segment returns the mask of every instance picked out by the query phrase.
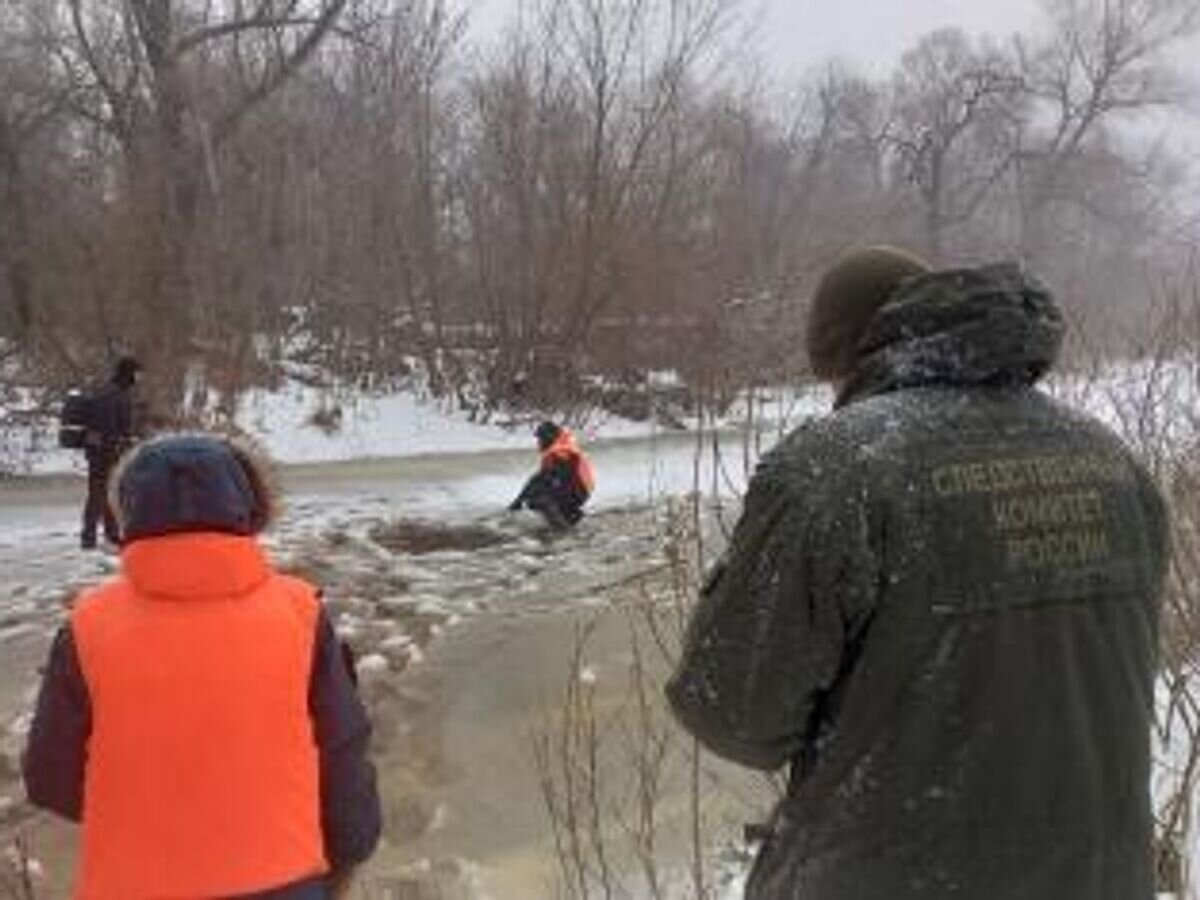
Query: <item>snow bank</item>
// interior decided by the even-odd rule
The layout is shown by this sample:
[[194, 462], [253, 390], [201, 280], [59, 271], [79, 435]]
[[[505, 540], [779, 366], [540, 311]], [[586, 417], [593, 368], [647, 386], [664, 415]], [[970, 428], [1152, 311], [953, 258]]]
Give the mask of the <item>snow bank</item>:
[[[471, 420], [469, 414], [411, 392], [377, 395], [335, 395], [293, 379], [274, 391], [256, 389], [241, 396], [235, 421], [239, 429], [259, 440], [277, 461], [287, 464], [308, 464], [506, 450], [533, 450], [532, 421], [480, 423]], [[56, 448], [57, 424], [50, 419], [33, 419], [28, 411], [0, 406], [0, 464], [15, 474], [78, 474], [84, 471], [82, 453]], [[742, 398], [719, 421], [705, 423], [725, 427], [751, 422], [772, 439], [802, 418], [828, 410], [830, 398], [827, 390], [770, 389]], [[665, 432], [653, 422], [634, 422], [612, 416], [593, 416], [585, 426], [577, 429], [583, 442], [655, 436]], [[698, 423], [694, 420], [684, 424], [693, 429]]]
[[82, 454], [57, 447], [57, 422], [39, 414], [39, 402], [33, 391], [18, 387], [10, 387], [0, 394], [0, 474], [7, 472], [19, 475], [54, 473], [70, 473], [83, 471]]
[[[530, 450], [533, 446], [530, 423], [486, 424], [471, 421], [467, 415], [410, 393], [354, 397], [333, 402], [326, 392], [292, 381], [276, 392], [255, 389], [242, 398], [235, 421], [239, 429], [260, 441], [277, 461], [287, 464], [322, 463], [515, 449]], [[81, 474], [85, 469], [82, 453], [56, 447], [57, 423], [45, 418], [33, 421], [11, 409], [0, 407], [0, 467], [18, 475]], [[604, 437], [630, 437], [652, 433], [655, 426], [607, 418], [580, 430], [584, 442]], [[323, 428], [313, 420], [336, 421], [336, 428]]]
[[[239, 427], [258, 438], [281, 463], [309, 463], [502, 449], [528, 449], [533, 441], [527, 428], [508, 428], [471, 422], [467, 416], [433, 402], [424, 402], [411, 393], [353, 398], [335, 406], [322, 391], [293, 382], [276, 392], [255, 390], [242, 397], [237, 418]], [[314, 414], [340, 409], [340, 426], [335, 430], [325, 430], [312, 423]]]
[[[277, 461], [290, 464], [336, 462], [532, 448], [531, 422], [480, 423], [447, 404], [426, 399], [410, 391], [383, 395], [337, 394], [290, 379], [278, 391], [252, 390], [240, 398], [236, 422], [240, 429], [260, 440]], [[1184, 358], [1164, 363], [1119, 363], [1089, 375], [1053, 376], [1045, 388], [1073, 406], [1093, 413], [1144, 449], [1147, 438], [1185, 448], [1194, 444], [1200, 431], [1200, 402], [1197, 360]], [[744, 393], [720, 419], [703, 423], [728, 428], [750, 426], [758, 437], [751, 449], [757, 453], [804, 419], [829, 411], [833, 393], [821, 386], [802, 388], [776, 387]], [[81, 473], [82, 455], [55, 447], [56, 423], [34, 419], [19, 398], [0, 405], [0, 465], [17, 474]], [[633, 422], [615, 417], [596, 417], [579, 430], [584, 443], [620, 438], [647, 437], [664, 432], [652, 422]], [[691, 429], [699, 424], [695, 419], [684, 423]]]
[[[309, 463], [391, 458], [501, 450], [531, 450], [532, 422], [478, 423], [446, 404], [420, 398], [412, 393], [355, 397], [342, 403], [340, 428], [329, 433], [311, 423], [315, 412], [332, 409], [325, 393], [293, 381], [277, 392], [251, 391], [242, 400], [237, 418], [238, 426], [261, 440], [278, 460], [285, 463]], [[716, 424], [720, 427], [731, 427], [751, 420], [765, 430], [786, 428], [805, 417], [827, 411], [832, 397], [826, 389], [796, 390], [776, 387], [739, 400]], [[652, 436], [663, 431], [654, 422], [634, 422], [613, 416], [597, 415], [578, 431], [583, 442]], [[698, 423], [694, 420], [684, 423], [693, 429]]]
[[1087, 375], [1052, 376], [1047, 382], [1047, 391], [1074, 407], [1087, 411], [1099, 418], [1124, 437], [1140, 452], [1157, 454], [1165, 452], [1173, 454], [1194, 447], [1200, 434], [1200, 357], [1182, 356], [1172, 360], [1133, 361], [1109, 365]]

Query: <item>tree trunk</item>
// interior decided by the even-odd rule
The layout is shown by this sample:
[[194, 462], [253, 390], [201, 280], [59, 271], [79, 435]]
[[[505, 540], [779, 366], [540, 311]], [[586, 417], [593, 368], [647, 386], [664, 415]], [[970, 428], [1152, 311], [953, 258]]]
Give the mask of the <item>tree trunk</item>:
[[33, 325], [33, 269], [28, 255], [31, 245], [29, 219], [20, 160], [15, 139], [8, 124], [0, 118], [0, 261], [3, 265], [11, 302], [12, 337], [21, 342], [30, 336]]

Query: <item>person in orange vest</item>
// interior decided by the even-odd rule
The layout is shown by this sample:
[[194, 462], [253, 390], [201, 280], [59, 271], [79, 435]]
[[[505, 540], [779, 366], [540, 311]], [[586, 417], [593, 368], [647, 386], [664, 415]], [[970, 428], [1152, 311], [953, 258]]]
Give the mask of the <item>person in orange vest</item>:
[[578, 523], [583, 518], [583, 508], [595, 488], [595, 479], [590, 461], [580, 448], [570, 430], [551, 421], [544, 421], [534, 431], [541, 457], [540, 469], [529, 478], [519, 495], [509, 506], [511, 512], [527, 507], [540, 513], [553, 528], [564, 530]]
[[23, 762], [27, 794], [32, 803], [82, 823], [82, 850], [75, 877], [75, 900], [159, 900], [167, 897], [320, 900], [345, 896], [353, 868], [372, 854], [381, 830], [380, 802], [367, 746], [372, 729], [355, 689], [354, 676], [316, 587], [276, 572], [257, 539], [275, 510], [269, 470], [250, 451], [220, 437], [175, 434], [150, 441], [132, 450], [115, 470], [110, 489], [124, 538], [120, 575], [80, 595], [51, 649]]

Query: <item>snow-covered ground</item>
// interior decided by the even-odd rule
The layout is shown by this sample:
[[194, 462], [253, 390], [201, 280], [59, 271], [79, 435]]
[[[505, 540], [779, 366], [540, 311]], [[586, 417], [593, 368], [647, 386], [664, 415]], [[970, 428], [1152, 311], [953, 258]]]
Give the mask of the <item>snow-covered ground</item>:
[[1140, 452], [1156, 456], [1177, 457], [1190, 453], [1200, 438], [1200, 356], [1180, 356], [1171, 360], [1141, 361], [1113, 364], [1085, 374], [1050, 376], [1045, 387], [1053, 395], [1076, 408], [1087, 411], [1104, 421]]
[[[498, 450], [529, 450], [533, 445], [531, 421], [497, 421], [481, 423], [443, 403], [428, 400], [408, 391], [332, 399], [329, 392], [292, 380], [276, 391], [252, 390], [240, 398], [235, 423], [239, 430], [257, 439], [277, 461], [290, 465], [470, 453]], [[0, 472], [6, 463], [16, 474], [80, 474], [84, 468], [81, 453], [56, 447], [56, 425], [52, 418], [31, 416], [33, 398], [29, 392], [19, 392], [6, 408], [0, 404]], [[751, 417], [768, 435], [806, 416], [828, 410], [830, 395], [826, 389], [805, 390], [780, 389], [761, 392], [736, 404], [716, 426], [730, 428]], [[577, 431], [583, 443], [671, 434], [653, 422], [637, 422], [596, 414]], [[327, 431], [313, 422], [336, 408], [338, 427]]]
[[[388, 394], [335, 395], [292, 379], [273, 391], [254, 389], [239, 399], [236, 427], [259, 440], [277, 461], [290, 465], [530, 449], [532, 422], [495, 421], [482, 424], [444, 403], [430, 401], [406, 390]], [[1165, 362], [1117, 363], [1086, 374], [1053, 375], [1044, 388], [1074, 406], [1085, 408], [1134, 441], [1149, 434], [1183, 448], [1194, 444], [1200, 422], [1200, 362], [1188, 356]], [[83, 470], [82, 454], [55, 447], [56, 427], [53, 419], [32, 417], [33, 394], [19, 391], [0, 410], [0, 472], [6, 465], [16, 474], [80, 474]], [[828, 411], [832, 397], [827, 387], [761, 389], [739, 401], [714, 425], [733, 430], [752, 422], [761, 449], [804, 418]], [[584, 443], [655, 436], [666, 432], [653, 422], [635, 422], [597, 414], [578, 430]], [[327, 431], [313, 422], [334, 408], [339, 411], [336, 428]]]

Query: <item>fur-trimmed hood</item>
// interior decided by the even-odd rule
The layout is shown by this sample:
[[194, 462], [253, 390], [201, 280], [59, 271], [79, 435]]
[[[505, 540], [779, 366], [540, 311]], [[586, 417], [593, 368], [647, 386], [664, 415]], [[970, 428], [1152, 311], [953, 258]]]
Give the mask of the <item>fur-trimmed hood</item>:
[[170, 534], [204, 531], [256, 536], [275, 520], [280, 504], [274, 468], [262, 448], [250, 441], [203, 433], [173, 433], [156, 437], [134, 447], [119, 463], [109, 482], [110, 503], [118, 519], [124, 543]]

